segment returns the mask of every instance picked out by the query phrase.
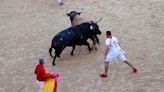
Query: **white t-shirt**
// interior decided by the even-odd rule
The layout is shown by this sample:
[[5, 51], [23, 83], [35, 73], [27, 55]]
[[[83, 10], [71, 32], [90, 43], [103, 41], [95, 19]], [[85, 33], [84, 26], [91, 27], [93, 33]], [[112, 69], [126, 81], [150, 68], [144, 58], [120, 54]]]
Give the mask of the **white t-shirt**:
[[111, 56], [113, 56], [120, 52], [120, 48], [121, 49], [118, 43], [119, 42], [117, 38], [113, 36], [112, 35], [112, 39], [108, 38], [105, 40], [105, 45], [109, 46], [109, 51], [108, 55]]

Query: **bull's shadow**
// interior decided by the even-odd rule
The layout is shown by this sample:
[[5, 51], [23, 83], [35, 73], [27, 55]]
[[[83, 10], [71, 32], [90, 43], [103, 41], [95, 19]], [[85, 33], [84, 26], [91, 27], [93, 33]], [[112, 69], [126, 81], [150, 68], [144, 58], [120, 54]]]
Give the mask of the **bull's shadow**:
[[[91, 50], [91, 48], [88, 42], [87, 43], [88, 38], [93, 39], [91, 38], [98, 34], [99, 35], [101, 34], [101, 30], [100, 32], [99, 27], [97, 23], [91, 22], [86, 22], [81, 24], [80, 24], [69, 28], [62, 31], [57, 34], [52, 40], [51, 48], [49, 49], [49, 53], [52, 58], [53, 57], [53, 62], [52, 63], [54, 66], [55, 64], [55, 59], [58, 57], [60, 57], [60, 55], [64, 49], [68, 46], [71, 46], [72, 48], [71, 55], [74, 55], [74, 51], [76, 47], [76, 45], [80, 46], [85, 45], [88, 47], [89, 53]], [[54, 57], [52, 55], [52, 51], [53, 47], [55, 49], [54, 54], [55, 52], [55, 56]]]

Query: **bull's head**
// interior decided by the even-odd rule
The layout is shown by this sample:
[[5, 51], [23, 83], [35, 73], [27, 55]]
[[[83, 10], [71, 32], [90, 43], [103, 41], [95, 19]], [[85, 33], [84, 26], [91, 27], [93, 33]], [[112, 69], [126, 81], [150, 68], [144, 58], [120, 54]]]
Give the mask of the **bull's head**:
[[80, 15], [81, 13], [82, 12], [72, 11], [71, 12], [66, 14], [69, 18], [70, 16], [71, 23], [76, 15]]
[[98, 35], [96, 34], [101, 35], [101, 32], [97, 23], [94, 23], [92, 20], [90, 24], [90, 29], [93, 33], [94, 35]]

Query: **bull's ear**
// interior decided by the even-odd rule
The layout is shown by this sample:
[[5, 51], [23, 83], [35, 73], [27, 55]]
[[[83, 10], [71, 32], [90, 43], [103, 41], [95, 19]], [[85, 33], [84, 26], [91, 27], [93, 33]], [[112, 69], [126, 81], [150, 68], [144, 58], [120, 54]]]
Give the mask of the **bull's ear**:
[[70, 13], [65, 14], [68, 16], [70, 16]]
[[92, 30], [95, 28], [91, 25], [90, 28]]

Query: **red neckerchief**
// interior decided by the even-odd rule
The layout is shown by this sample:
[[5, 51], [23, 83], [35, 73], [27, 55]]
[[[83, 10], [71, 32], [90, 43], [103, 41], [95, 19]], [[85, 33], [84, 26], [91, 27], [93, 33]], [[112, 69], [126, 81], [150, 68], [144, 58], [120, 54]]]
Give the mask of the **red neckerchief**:
[[112, 39], [112, 36], [107, 37], [110, 39]]

